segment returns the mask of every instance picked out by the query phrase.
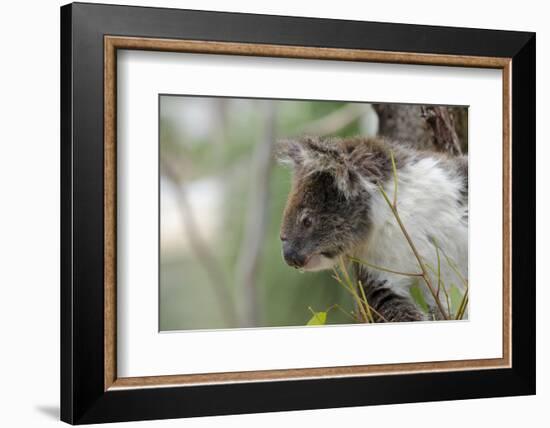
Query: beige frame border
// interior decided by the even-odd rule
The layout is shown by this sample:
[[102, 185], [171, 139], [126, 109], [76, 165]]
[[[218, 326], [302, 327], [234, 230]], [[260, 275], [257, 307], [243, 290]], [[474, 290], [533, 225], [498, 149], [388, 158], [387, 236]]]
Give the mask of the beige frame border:
[[[192, 385], [318, 378], [352, 377], [374, 375], [504, 368], [511, 368], [511, 186], [512, 182], [511, 143], [511, 58], [465, 56], [310, 47], [222, 42], [105, 36], [104, 41], [104, 387], [105, 391], [112, 389]], [[273, 57], [390, 63], [488, 68], [501, 69], [503, 74], [503, 327], [503, 358], [484, 359], [414, 363], [275, 370], [118, 378], [116, 364], [116, 138], [116, 49], [121, 49]]]

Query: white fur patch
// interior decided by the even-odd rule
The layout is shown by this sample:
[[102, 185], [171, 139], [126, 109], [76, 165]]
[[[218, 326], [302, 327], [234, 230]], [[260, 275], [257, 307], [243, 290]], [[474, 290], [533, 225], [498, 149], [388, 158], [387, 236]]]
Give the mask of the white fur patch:
[[[461, 207], [458, 202], [461, 196], [462, 178], [454, 173], [446, 170], [444, 165], [435, 158], [426, 158], [398, 169], [397, 209], [402, 221], [421, 257], [437, 270], [437, 259], [434, 239], [438, 246], [456, 266], [463, 277], [468, 279], [468, 229], [467, 214], [467, 207]], [[367, 262], [399, 272], [420, 272], [419, 265], [393, 214], [379, 190], [372, 192], [371, 209], [372, 230], [364, 246], [360, 248], [356, 256]], [[378, 271], [372, 271], [379, 280], [388, 280], [388, 284], [398, 294], [410, 297], [411, 277]], [[463, 283], [441, 253], [441, 278], [445, 283], [447, 290], [454, 284], [464, 293]], [[393, 200], [394, 182], [392, 176], [383, 186], [390, 199]], [[421, 287], [428, 303], [435, 303], [429, 290], [422, 280]], [[437, 275], [431, 275], [432, 283], [437, 287]], [[441, 293], [440, 299], [445, 302], [445, 296]]]

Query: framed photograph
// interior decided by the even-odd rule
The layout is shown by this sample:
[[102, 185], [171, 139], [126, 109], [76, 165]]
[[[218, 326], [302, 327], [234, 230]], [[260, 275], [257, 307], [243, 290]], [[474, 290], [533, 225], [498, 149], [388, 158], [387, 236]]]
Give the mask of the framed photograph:
[[76, 424], [535, 394], [535, 37], [533, 33], [75, 3], [61, 7], [61, 420]]

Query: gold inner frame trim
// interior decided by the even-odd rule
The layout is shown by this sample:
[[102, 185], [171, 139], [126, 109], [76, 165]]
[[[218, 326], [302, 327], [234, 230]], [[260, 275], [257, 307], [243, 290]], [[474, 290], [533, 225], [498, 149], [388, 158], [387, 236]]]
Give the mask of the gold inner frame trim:
[[[511, 58], [431, 54], [277, 45], [130, 37], [104, 36], [104, 386], [105, 390], [149, 387], [186, 386], [209, 384], [291, 380], [320, 378], [356, 377], [360, 376], [505, 368], [511, 367], [511, 268], [511, 190], [512, 180], [511, 145]], [[116, 151], [116, 115], [117, 49], [271, 57], [387, 63], [485, 68], [501, 69], [503, 85], [503, 321], [502, 329], [503, 337], [502, 358], [412, 363], [253, 371], [117, 378], [116, 355], [117, 327], [116, 320], [116, 190], [117, 186]]]

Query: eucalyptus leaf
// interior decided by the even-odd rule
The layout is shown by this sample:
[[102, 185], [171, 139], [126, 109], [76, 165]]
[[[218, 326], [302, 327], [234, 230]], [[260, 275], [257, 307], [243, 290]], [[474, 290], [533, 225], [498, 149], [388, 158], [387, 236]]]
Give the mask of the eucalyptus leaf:
[[319, 312], [313, 312], [313, 316], [311, 318], [307, 323], [308, 326], [319, 325], [325, 325], [326, 323], [327, 316], [327, 312], [323, 311]]
[[422, 292], [418, 283], [418, 281], [415, 281], [415, 282], [409, 289], [411, 296], [416, 304], [427, 314], [429, 314], [429, 307]]
[[453, 314], [456, 314], [457, 311], [463, 298], [463, 294], [455, 284], [452, 284], [450, 288], [449, 293], [451, 305], [451, 309]]

